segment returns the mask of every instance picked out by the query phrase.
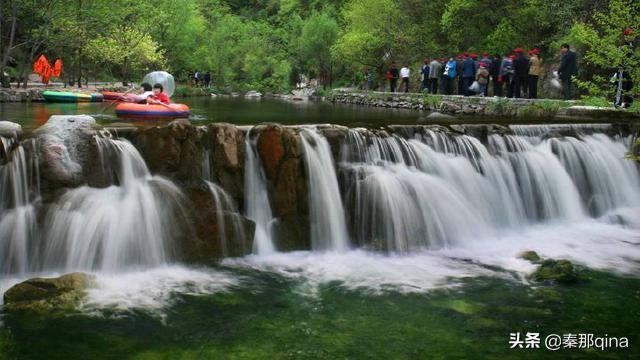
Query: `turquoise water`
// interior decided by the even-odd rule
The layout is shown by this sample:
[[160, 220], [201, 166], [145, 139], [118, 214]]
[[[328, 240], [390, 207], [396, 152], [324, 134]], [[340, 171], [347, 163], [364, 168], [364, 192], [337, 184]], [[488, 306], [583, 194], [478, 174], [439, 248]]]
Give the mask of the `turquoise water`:
[[[436, 290], [425, 293], [405, 293], [390, 291], [374, 294], [365, 290], [347, 290], [338, 282], [326, 283], [311, 291], [308, 283], [274, 274], [217, 267], [213, 270], [243, 279], [239, 283], [217, 293], [202, 295], [173, 294], [168, 302], [172, 304], [155, 311], [135, 310], [124, 311], [104, 310], [97, 315], [77, 314], [49, 317], [22, 315], [4, 315], [0, 339], [3, 358], [54, 359], [344, 359], [510, 358], [637, 358], [640, 354], [638, 327], [640, 320], [640, 280], [582, 269], [582, 282], [571, 286], [532, 286], [493, 277], [466, 278], [457, 288]], [[540, 332], [544, 336], [551, 333], [592, 333], [613, 336], [630, 336], [631, 348], [619, 350], [570, 349], [553, 352], [543, 349], [509, 349], [509, 332]]]

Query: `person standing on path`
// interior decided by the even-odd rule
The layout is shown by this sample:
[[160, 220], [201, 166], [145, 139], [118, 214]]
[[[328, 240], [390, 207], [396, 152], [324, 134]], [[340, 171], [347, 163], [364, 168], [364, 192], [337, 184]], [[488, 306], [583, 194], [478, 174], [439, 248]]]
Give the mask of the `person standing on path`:
[[513, 94], [515, 98], [521, 98], [525, 89], [525, 86], [527, 86], [527, 80], [529, 69], [529, 60], [524, 56], [522, 48], [518, 48], [514, 51], [517, 57], [513, 60], [514, 74], [514, 94]]
[[387, 73], [387, 79], [389, 80], [390, 86], [390, 92], [394, 93], [396, 90], [397, 85], [397, 81], [399, 77], [399, 72], [396, 65], [395, 61], [392, 61], [392, 62], [389, 69]]
[[409, 92], [409, 85], [410, 71], [409, 66], [407, 63], [400, 71], [400, 76], [402, 80], [401, 86], [405, 85], [404, 86], [405, 89], [404, 92], [407, 93]]
[[537, 49], [530, 50], [529, 69], [528, 73], [529, 77], [529, 99], [537, 99], [538, 81], [542, 70], [541, 67], [541, 61], [538, 55], [541, 52]]
[[438, 80], [439, 78], [442, 74], [442, 65], [438, 60], [437, 58], [434, 58], [431, 62], [429, 66], [429, 71], [430, 75], [429, 76], [429, 80], [431, 84], [431, 94], [437, 94], [438, 90]]
[[493, 87], [493, 96], [502, 97], [502, 85], [500, 77], [500, 70], [502, 62], [500, 55], [494, 53], [494, 57], [489, 70]]
[[472, 96], [471, 92], [469, 89], [474, 80], [477, 70], [475, 62], [472, 58], [466, 57], [463, 61], [461, 70], [462, 74], [463, 88], [463, 96]]
[[560, 66], [557, 71], [558, 75], [562, 82], [563, 88], [563, 94], [564, 100], [572, 100], [572, 77], [578, 73], [577, 63], [576, 56], [574, 52], [570, 50], [570, 45], [565, 43], [561, 45], [562, 58]]
[[429, 60], [426, 56], [421, 67], [421, 79], [422, 81], [421, 86], [421, 90], [422, 92], [427, 91], [429, 91], [430, 87], [429, 78], [429, 73], [430, 69], [429, 64]]

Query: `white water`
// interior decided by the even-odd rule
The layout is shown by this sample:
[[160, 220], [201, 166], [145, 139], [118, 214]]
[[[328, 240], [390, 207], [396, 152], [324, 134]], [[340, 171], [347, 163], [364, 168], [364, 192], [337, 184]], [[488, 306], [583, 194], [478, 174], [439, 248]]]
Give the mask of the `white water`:
[[2, 153], [7, 154], [7, 163], [0, 166], [0, 274], [13, 273], [24, 273], [28, 271], [29, 259], [30, 239], [36, 235], [36, 212], [32, 202], [36, 200], [39, 188], [37, 182], [33, 185], [32, 178], [38, 179], [37, 167], [38, 159], [37, 155], [27, 158], [24, 147], [19, 144], [15, 149], [11, 150], [14, 140], [0, 137], [2, 149]]
[[269, 201], [266, 178], [257, 150], [256, 141], [250, 141], [250, 132], [246, 135], [245, 146], [245, 152], [246, 156], [245, 165], [245, 181], [244, 185], [245, 207], [244, 211], [246, 216], [256, 223], [253, 249], [256, 254], [270, 254], [275, 251], [272, 239], [272, 227], [274, 220]]
[[535, 269], [535, 265], [518, 257], [523, 251], [536, 250], [542, 257], [571, 259], [574, 263], [596, 269], [636, 276], [640, 276], [640, 237], [637, 229], [630, 229], [591, 220], [569, 226], [561, 225], [536, 226], [522, 231], [511, 231], [499, 237], [478, 238], [474, 243], [453, 246], [447, 249], [418, 251], [401, 255], [397, 254], [385, 255], [359, 250], [344, 252], [304, 252], [286, 253], [224, 260], [227, 266], [246, 268], [272, 273], [299, 281], [303, 291], [315, 296], [320, 285], [335, 286], [336, 282], [346, 289], [377, 293], [392, 291], [408, 293], [423, 293], [439, 288], [446, 288], [460, 284], [460, 280], [470, 277], [489, 276], [527, 283], [526, 276]]
[[66, 192], [49, 210], [43, 232], [43, 251], [37, 257], [37, 270], [58, 269], [67, 271], [78, 270], [94, 270], [117, 271], [132, 267], [156, 266], [165, 263], [172, 258], [173, 251], [171, 237], [181, 197], [180, 191], [169, 181], [160, 177], [151, 176], [142, 158], [135, 148], [128, 141], [107, 139], [95, 137], [103, 152], [113, 152], [117, 154], [118, 164], [117, 180], [120, 185], [113, 185], [106, 188], [94, 188], [83, 186]]
[[311, 229], [311, 241], [313, 250], [344, 250], [348, 248], [348, 237], [344, 212], [330, 147], [326, 139], [313, 130], [303, 129], [301, 135], [304, 151], [305, 162], [309, 183], [309, 201]]
[[212, 182], [206, 181], [208, 187], [213, 198], [213, 202], [217, 225], [218, 232], [217, 237], [220, 239], [223, 253], [226, 256], [231, 256], [231, 251], [229, 248], [231, 238], [234, 236], [233, 241], [238, 242], [235, 245], [243, 247], [247, 240], [247, 235], [242, 225], [241, 220], [237, 211], [237, 207], [231, 197], [223, 188]]
[[[301, 291], [316, 292], [320, 286], [338, 283], [343, 287], [377, 293], [385, 291], [426, 292], [436, 288], [455, 286], [465, 277], [494, 276], [525, 282], [534, 265], [517, 257], [525, 250], [536, 250], [542, 257], [567, 258], [586, 267], [639, 276], [640, 272], [640, 182], [637, 166], [624, 158], [625, 139], [598, 134], [542, 139], [536, 130], [519, 129], [520, 135], [491, 135], [486, 146], [475, 138], [428, 131], [408, 140], [394, 135], [376, 136], [367, 131], [353, 130], [340, 158], [339, 173], [346, 189], [344, 208], [327, 141], [315, 131], [302, 130], [309, 182], [313, 245], [314, 252], [270, 253], [257, 244], [257, 255], [223, 261], [225, 265], [268, 272], [301, 282]], [[25, 235], [26, 241], [9, 243], [23, 246], [28, 256], [14, 255], [0, 259], [11, 267], [10, 271], [67, 271], [81, 269], [97, 271], [97, 283], [83, 307], [87, 311], [146, 309], [156, 310], [175, 303], [174, 293], [208, 294], [250, 285], [228, 271], [190, 269], [166, 264], [171, 262], [171, 228], [162, 227], [171, 222], [179, 191], [168, 181], [150, 175], [136, 149], [122, 140], [98, 139], [103, 157], [114, 151], [119, 159], [114, 186], [104, 189], [82, 187], [69, 191], [47, 213], [45, 252], [36, 254]], [[15, 224], [31, 218], [14, 211], [13, 198], [20, 198], [23, 204], [32, 204], [35, 196], [12, 195], [14, 189], [35, 187], [33, 183], [23, 187], [29, 165], [20, 165], [20, 148], [12, 152], [17, 162], [0, 167], [2, 190], [2, 223]], [[252, 205], [269, 203], [259, 160], [254, 158], [247, 176], [264, 183], [252, 183], [251, 189], [264, 198], [251, 197]], [[210, 182], [216, 209], [236, 209], [229, 195]], [[355, 245], [390, 250], [389, 254], [349, 249], [348, 223]], [[0, 291], [25, 278], [27, 274], [2, 278]], [[268, 206], [259, 209], [266, 220]]]
[[347, 188], [345, 197], [348, 220], [356, 241], [360, 245], [402, 252], [448, 247], [461, 244], [472, 244], [480, 238], [541, 223], [572, 223], [587, 220], [589, 207], [593, 214], [599, 216], [618, 208], [640, 206], [640, 180], [636, 165], [624, 158], [625, 146], [622, 140], [599, 134], [541, 140], [536, 137], [490, 135], [488, 148], [477, 139], [466, 135], [452, 136], [445, 133], [428, 130], [422, 135], [408, 141], [396, 136], [381, 137], [361, 129], [351, 129], [342, 153], [341, 172]]

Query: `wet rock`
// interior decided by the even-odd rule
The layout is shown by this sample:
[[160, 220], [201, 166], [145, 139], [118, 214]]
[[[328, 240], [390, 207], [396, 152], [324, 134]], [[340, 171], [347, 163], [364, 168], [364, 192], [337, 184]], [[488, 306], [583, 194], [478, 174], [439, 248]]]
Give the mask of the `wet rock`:
[[446, 113], [453, 114], [460, 112], [463, 108], [461, 106], [451, 101], [442, 101], [440, 105], [440, 109], [438, 110], [442, 113]]
[[569, 260], [563, 259], [556, 260], [552, 259], [545, 259], [540, 264], [536, 270], [531, 276], [532, 280], [539, 282], [548, 281], [552, 281], [565, 284], [575, 283], [578, 279], [578, 275], [574, 266]]
[[76, 187], [87, 182], [89, 177], [94, 173], [94, 167], [99, 166], [97, 144], [94, 137], [97, 133], [95, 119], [89, 116], [83, 115], [70, 116], [62, 115], [54, 115], [42, 126], [33, 132], [38, 144], [37, 148], [39, 153], [40, 169], [40, 174], [42, 181], [42, 187], [44, 191], [57, 189], [65, 187]]
[[15, 285], [5, 292], [4, 297], [4, 306], [7, 311], [33, 312], [42, 314], [49, 313], [54, 313], [60, 311], [74, 311], [86, 295], [87, 291], [94, 283], [95, 277], [92, 275], [84, 273], [71, 273], [55, 278], [34, 278]]
[[248, 98], [258, 98], [262, 97], [262, 93], [259, 92], [254, 90], [253, 90], [246, 92], [244, 96]]
[[206, 145], [205, 147], [209, 149], [209, 159], [204, 159], [209, 161], [211, 180], [217, 183], [230, 194], [238, 202], [242, 204], [244, 189], [245, 134], [234, 125], [225, 123], [218, 123], [207, 126]]
[[541, 260], [540, 256], [534, 251], [530, 250], [524, 252], [519, 255], [519, 258], [535, 263], [539, 262]]
[[345, 138], [348, 132], [348, 128], [343, 126], [335, 125], [330, 125], [328, 126], [322, 126], [318, 127], [318, 131], [326, 138], [331, 148], [332, 154], [334, 160], [340, 158], [340, 152]]
[[302, 141], [297, 129], [291, 128], [285, 128], [279, 125], [267, 125], [256, 130], [258, 134], [258, 151], [265, 170], [273, 215], [278, 219], [280, 230], [276, 232], [275, 241], [276, 248], [280, 250], [291, 249], [309, 249], [310, 241], [308, 221], [308, 200], [307, 179], [304, 165]]
[[0, 121], [0, 136], [6, 138], [17, 140], [18, 136], [22, 134], [22, 128], [19, 124], [8, 121]]
[[284, 156], [284, 147], [282, 137], [283, 127], [279, 125], [269, 125], [260, 132], [257, 145], [259, 154], [267, 176], [270, 180], [274, 180], [278, 172], [278, 168]]
[[141, 129], [131, 134], [131, 141], [138, 150], [152, 173], [166, 176], [174, 180], [184, 180], [199, 179], [202, 174], [202, 132], [189, 124], [179, 122], [175, 122], [165, 126]]
[[457, 119], [453, 116], [448, 114], [446, 114], [439, 112], [431, 112], [427, 117], [428, 120], [453, 120]]
[[203, 263], [230, 256], [243, 256], [251, 253], [253, 246], [253, 241], [255, 230], [255, 223], [236, 212], [232, 211], [237, 209], [217, 209], [211, 190], [201, 181], [200, 186], [192, 185], [183, 189], [185, 197], [185, 213], [190, 231], [186, 232], [179, 237], [178, 256], [182, 261]]

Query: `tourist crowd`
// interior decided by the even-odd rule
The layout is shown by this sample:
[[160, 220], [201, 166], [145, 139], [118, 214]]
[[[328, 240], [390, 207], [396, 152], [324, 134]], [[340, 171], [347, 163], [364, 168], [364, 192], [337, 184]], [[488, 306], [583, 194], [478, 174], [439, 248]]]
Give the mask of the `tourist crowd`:
[[[420, 87], [421, 91], [433, 94], [459, 95], [470, 96], [474, 95], [516, 98], [529, 98], [534, 99], [538, 97], [539, 80], [542, 73], [542, 60], [538, 49], [529, 50], [526, 54], [522, 48], [517, 48], [505, 55], [484, 53], [480, 56], [475, 53], [465, 53], [447, 58], [425, 58], [420, 71], [421, 82]], [[562, 88], [564, 99], [568, 100], [572, 98], [572, 76], [577, 75], [577, 63], [576, 56], [568, 44], [563, 44], [561, 48], [562, 58], [560, 66], [552, 75]], [[391, 92], [399, 90], [409, 92], [409, 87], [411, 71], [407, 63], [400, 70], [393, 60], [385, 75]], [[365, 78], [368, 89], [374, 89], [374, 75], [370, 69], [365, 69]], [[400, 81], [400, 89], [397, 88]]]

